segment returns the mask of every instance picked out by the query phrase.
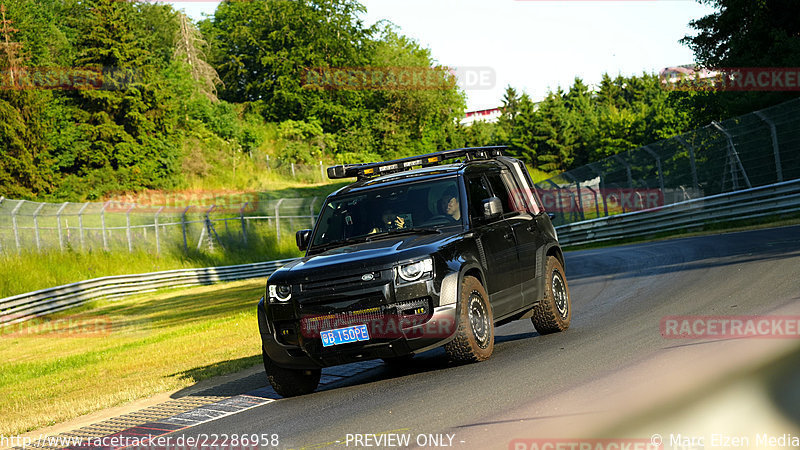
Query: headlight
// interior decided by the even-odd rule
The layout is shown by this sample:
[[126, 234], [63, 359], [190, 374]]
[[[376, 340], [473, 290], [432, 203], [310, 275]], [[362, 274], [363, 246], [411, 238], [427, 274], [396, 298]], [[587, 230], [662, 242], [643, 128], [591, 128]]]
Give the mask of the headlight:
[[410, 282], [417, 281], [427, 274], [431, 274], [433, 270], [433, 262], [431, 258], [429, 258], [409, 264], [404, 265], [397, 267], [397, 272], [399, 276], [403, 281]]
[[291, 298], [291, 286], [283, 285], [269, 285], [269, 296], [271, 300], [273, 299], [282, 302], [288, 302]]

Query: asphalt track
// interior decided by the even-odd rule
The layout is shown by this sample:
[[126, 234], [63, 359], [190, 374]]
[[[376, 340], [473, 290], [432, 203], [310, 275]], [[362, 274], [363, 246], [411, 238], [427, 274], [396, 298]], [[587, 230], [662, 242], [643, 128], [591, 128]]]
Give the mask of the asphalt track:
[[441, 349], [417, 356], [405, 369], [393, 370], [381, 366], [339, 382], [305, 397], [280, 400], [179, 432], [183, 435], [277, 433], [281, 448], [357, 447], [353, 441], [347, 441], [348, 434], [411, 433], [413, 437], [423, 434], [454, 434], [454, 448], [507, 448], [511, 439], [544, 433], [564, 436], [585, 429], [587, 424], [601, 424], [625, 406], [607, 400], [628, 391], [641, 406], [670, 394], [674, 380], [687, 382], [710, 371], [726, 370], [724, 364], [704, 365], [714, 354], [723, 355], [728, 363], [748, 356], [737, 341], [718, 348], [693, 341], [689, 344], [662, 338], [659, 323], [667, 315], [758, 315], [797, 310], [800, 298], [800, 227], [795, 226], [580, 251], [566, 253], [566, 269], [572, 298], [573, 320], [568, 332], [539, 337], [529, 321], [520, 321], [498, 328], [493, 358], [483, 363], [458, 366], [448, 364]]

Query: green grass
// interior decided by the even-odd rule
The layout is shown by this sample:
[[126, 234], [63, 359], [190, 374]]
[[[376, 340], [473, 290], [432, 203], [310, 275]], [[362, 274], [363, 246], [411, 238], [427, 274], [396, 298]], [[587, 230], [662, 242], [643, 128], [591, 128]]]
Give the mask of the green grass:
[[536, 168], [532, 168], [528, 166], [527, 167], [533, 183], [538, 183], [551, 178], [561, 172], [547, 172]]
[[287, 227], [282, 227], [286, 234], [278, 245], [273, 232], [267, 231], [257, 234], [251, 232], [247, 246], [233, 240], [226, 247], [212, 252], [190, 249], [186, 254], [180, 246], [167, 248], [159, 255], [145, 251], [135, 251], [131, 253], [124, 251], [109, 252], [101, 251], [67, 251], [62, 253], [57, 250], [40, 253], [35, 252], [11, 253], [0, 254], [0, 298], [99, 277], [115, 275], [143, 273], [175, 269], [222, 266], [274, 260], [301, 256]]
[[77, 317], [85, 323], [111, 324], [108, 334], [83, 335], [78, 333], [69, 336], [48, 334], [45, 318], [0, 330], [0, 435], [14, 435], [62, 422], [96, 411], [192, 385], [198, 381], [218, 375], [232, 373], [260, 363], [260, 348], [255, 306], [264, 289], [264, 280], [252, 280], [219, 285], [177, 290], [113, 300], [101, 300], [69, 312], [49, 316], [46, 321]]

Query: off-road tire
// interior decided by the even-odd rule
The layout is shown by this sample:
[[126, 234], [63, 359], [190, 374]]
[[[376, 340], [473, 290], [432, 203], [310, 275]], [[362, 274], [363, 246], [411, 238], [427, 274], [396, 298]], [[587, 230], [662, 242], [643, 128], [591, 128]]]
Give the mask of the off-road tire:
[[477, 278], [467, 275], [462, 281], [459, 308], [458, 327], [455, 338], [444, 346], [446, 352], [450, 359], [458, 363], [484, 361], [491, 356], [494, 346], [494, 326], [492, 310], [486, 290]]
[[318, 386], [321, 375], [321, 369], [292, 369], [280, 367], [272, 361], [262, 349], [262, 354], [266, 373], [268, 380], [275, 391], [277, 393], [283, 397], [291, 397], [309, 394], [313, 392]]
[[544, 298], [534, 308], [531, 320], [538, 333], [542, 335], [563, 331], [569, 328], [572, 312], [569, 290], [563, 266], [555, 256], [548, 256], [546, 268], [546, 286]]

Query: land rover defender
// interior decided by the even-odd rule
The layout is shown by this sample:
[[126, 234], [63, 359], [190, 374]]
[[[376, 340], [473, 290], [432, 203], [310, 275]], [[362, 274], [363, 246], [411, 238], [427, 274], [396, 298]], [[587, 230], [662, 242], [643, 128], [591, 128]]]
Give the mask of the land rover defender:
[[277, 270], [268, 278], [265, 295], [258, 304], [258, 320], [267, 377], [277, 393], [286, 397], [311, 393], [318, 385], [322, 367], [379, 358], [391, 364], [442, 345], [450, 359], [462, 362], [484, 361], [494, 352], [494, 327], [517, 319], [530, 319], [540, 335], [568, 329], [572, 314], [563, 256], [553, 226], [522, 161], [503, 155], [503, 146], [451, 150], [378, 163], [335, 166], [328, 168], [329, 179], [354, 178], [358, 180], [328, 196], [313, 229], [296, 232], [297, 245], [306, 255]]

